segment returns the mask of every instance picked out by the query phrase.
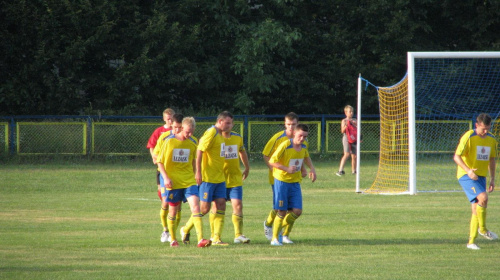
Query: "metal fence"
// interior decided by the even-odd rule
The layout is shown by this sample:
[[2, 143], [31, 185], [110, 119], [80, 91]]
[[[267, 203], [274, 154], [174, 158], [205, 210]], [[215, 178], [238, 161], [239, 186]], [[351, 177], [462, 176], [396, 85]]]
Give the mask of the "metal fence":
[[[152, 132], [158, 127], [162, 125], [162, 118], [150, 116], [15, 116], [11, 117], [0, 117], [0, 156], [13, 155], [140, 155], [149, 153], [146, 144]], [[300, 115], [300, 122], [308, 125], [310, 130], [308, 135], [309, 149], [311, 153], [342, 153], [343, 149], [341, 139], [340, 122], [344, 115]], [[267, 142], [276, 132], [284, 129], [284, 121], [283, 116], [269, 115], [245, 115], [235, 117], [233, 130], [239, 133], [243, 136], [246, 148], [249, 153], [260, 153]], [[361, 153], [379, 154], [380, 123], [377, 115], [362, 116], [362, 136]], [[216, 117], [196, 118], [197, 124], [194, 136], [200, 138], [204, 131], [215, 123]], [[438, 121], [430, 121], [420, 125], [433, 130], [438, 125]], [[436, 147], [432, 152], [454, 152], [446, 148]], [[457, 123], [449, 123], [449, 125], [455, 127]]]

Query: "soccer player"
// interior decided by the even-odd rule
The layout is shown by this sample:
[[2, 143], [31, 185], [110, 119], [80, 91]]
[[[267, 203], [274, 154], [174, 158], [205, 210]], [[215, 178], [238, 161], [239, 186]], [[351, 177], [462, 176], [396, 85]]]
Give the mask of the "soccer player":
[[[201, 196], [200, 201], [201, 214], [206, 215], [211, 209], [211, 204], [214, 200], [215, 209], [212, 209], [212, 216], [210, 219], [211, 229], [213, 229], [212, 238], [212, 245], [224, 246], [229, 244], [222, 241], [221, 237], [224, 221], [226, 206], [226, 184], [223, 169], [225, 158], [224, 140], [222, 136], [221, 132], [228, 129], [232, 123], [233, 115], [225, 110], [219, 114], [215, 125], [206, 130], [201, 138], [198, 146], [196, 162], [196, 171], [195, 176], [196, 182], [200, 187], [199, 192]], [[188, 242], [189, 233], [192, 227], [192, 222], [190, 219], [187, 224], [180, 229], [183, 243]]]
[[343, 134], [342, 141], [344, 153], [341, 159], [340, 163], [339, 170], [336, 174], [337, 176], [341, 176], [345, 175], [344, 168], [346, 161], [351, 157], [352, 174], [356, 174], [356, 143], [349, 143], [347, 134], [348, 126], [352, 126], [356, 129], [356, 121], [353, 117], [353, 107], [349, 105], [344, 107], [344, 112], [346, 117], [341, 122], [341, 133]]
[[283, 227], [283, 243], [293, 244], [289, 237], [291, 231], [296, 220], [302, 213], [302, 196], [300, 183], [303, 177], [301, 173], [302, 167], [304, 162], [310, 169], [309, 176], [313, 183], [316, 179], [316, 172], [309, 155], [307, 147], [304, 143], [308, 134], [308, 127], [303, 124], [298, 124], [295, 128], [293, 138], [283, 142], [275, 151], [269, 161], [269, 164], [273, 167], [274, 185], [274, 207], [278, 210], [273, 225], [273, 234], [271, 242], [271, 246], [282, 246], [283, 244], [277, 239]]
[[[163, 111], [163, 119], [165, 123], [164, 125], [159, 127], [153, 132], [148, 141], [147, 146], [149, 150], [154, 164], [156, 165], [155, 158], [153, 152], [156, 145], [158, 139], [160, 135], [164, 132], [171, 130], [171, 123], [172, 117], [175, 113], [176, 112], [172, 109], [168, 108]], [[158, 170], [157, 170], [156, 174], [156, 178], [158, 190], [158, 195], [161, 201], [160, 180], [160, 174]]]
[[[245, 236], [242, 232], [243, 228], [243, 217], [242, 204], [243, 190], [242, 186], [243, 182], [247, 177], [249, 173], [249, 165], [248, 156], [245, 149], [242, 136], [239, 134], [231, 131], [234, 125], [232, 122], [230, 127], [229, 125], [227, 129], [222, 131], [225, 144], [225, 161], [223, 169], [226, 181], [227, 192], [226, 199], [227, 201], [231, 201], [233, 211], [232, 220], [235, 234], [234, 243], [249, 243], [250, 239]], [[245, 170], [242, 172], [240, 168], [240, 159], [243, 164]]]
[[[280, 144], [292, 138], [295, 128], [297, 125], [299, 120], [299, 116], [293, 112], [289, 112], [291, 113], [286, 114], [284, 120], [285, 130], [279, 132], [274, 135], [267, 143], [264, 148], [262, 153], [264, 161], [269, 169], [269, 182], [273, 191], [273, 203], [275, 199], [274, 186], [273, 167], [269, 163], [269, 159]], [[273, 208], [264, 222], [264, 233], [267, 239], [270, 240], [272, 239], [272, 226], [277, 212], [277, 208]], [[306, 170], [302, 168], [302, 176], [306, 176]], [[307, 140], [305, 144], [307, 147]]]
[[157, 159], [161, 175], [160, 180], [162, 191], [162, 196], [165, 198], [162, 203], [162, 209], [167, 203], [170, 205], [167, 223], [171, 237], [170, 246], [175, 248], [179, 246], [176, 236], [176, 231], [178, 224], [176, 221], [178, 206], [184, 198], [189, 204], [192, 214], [191, 219], [197, 232], [198, 242], [198, 247], [206, 247], [211, 245], [211, 241], [203, 238], [203, 228], [199, 204], [198, 187], [194, 176], [195, 160], [197, 145], [196, 140], [191, 137], [195, 128], [195, 120], [191, 117], [186, 117], [182, 122], [182, 132], [177, 134], [172, 134], [166, 139]]
[[[182, 132], [182, 128], [183, 114], [176, 113], [171, 118], [172, 122], [171, 129], [161, 134], [153, 151], [153, 159], [156, 164], [157, 158], [166, 140], [173, 134], [178, 134]], [[161, 242], [170, 242], [170, 233], [167, 224], [167, 216], [168, 212], [169, 204], [165, 202], [166, 196], [162, 196], [162, 206], [160, 212], [161, 222], [164, 228], [164, 230], [161, 236]], [[181, 203], [177, 207], [176, 225], [180, 224], [181, 212]], [[161, 189], [160, 193], [162, 194], [164, 193], [164, 189]], [[196, 140], [197, 139], [193, 136], [191, 137]], [[158, 168], [158, 172], [160, 172], [159, 167]]]
[[[493, 192], [495, 187], [495, 174], [496, 164], [495, 159], [497, 152], [498, 143], [492, 134], [488, 132], [491, 127], [491, 118], [488, 114], [482, 113], [476, 118], [475, 129], [467, 132], [462, 136], [455, 152], [454, 159], [457, 165], [457, 178], [471, 204], [472, 214], [470, 225], [470, 234], [467, 248], [475, 250], [481, 249], [475, 243], [478, 233], [487, 239], [494, 240], [498, 238], [496, 234], [486, 229], [486, 217], [488, 198], [488, 192]], [[489, 170], [490, 180], [487, 190], [486, 187], [486, 179]]]
[[176, 113], [172, 115], [171, 120], [171, 128], [165, 132], [162, 133], [158, 138], [154, 150], [153, 148], [152, 157], [154, 162], [156, 163], [156, 158], [164, 142], [167, 138], [169, 136], [172, 134], [176, 134], [181, 133], [182, 129], [182, 121], [184, 117], [181, 113]]

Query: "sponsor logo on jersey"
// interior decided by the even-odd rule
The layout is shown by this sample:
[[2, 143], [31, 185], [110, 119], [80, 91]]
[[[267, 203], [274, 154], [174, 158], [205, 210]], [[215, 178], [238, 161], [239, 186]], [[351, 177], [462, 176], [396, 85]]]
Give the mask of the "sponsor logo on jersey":
[[237, 159], [238, 157], [237, 149], [237, 145], [229, 145], [224, 147], [226, 148], [225, 154], [225, 158], [228, 159]]
[[476, 153], [477, 155], [476, 159], [480, 161], [489, 161], [490, 151], [491, 151], [491, 147], [485, 146], [478, 146], [477, 149]]
[[190, 150], [188, 149], [174, 149], [173, 152], [173, 162], [187, 163], [189, 160]]

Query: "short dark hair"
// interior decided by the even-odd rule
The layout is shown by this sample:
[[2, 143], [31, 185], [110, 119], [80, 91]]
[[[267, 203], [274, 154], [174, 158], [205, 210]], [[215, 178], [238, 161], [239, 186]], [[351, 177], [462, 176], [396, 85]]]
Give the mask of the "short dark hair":
[[291, 120], [295, 120], [299, 121], [299, 117], [296, 113], [292, 112], [289, 112], [289, 113], [285, 115], [285, 119]]
[[492, 118], [486, 113], [482, 113], [478, 115], [477, 120], [476, 118], [477, 123], [481, 123], [487, 126], [490, 125], [491, 125]]
[[220, 113], [217, 118], [217, 121], [221, 119], [227, 118], [228, 117], [232, 119], [234, 118], [232, 114], [228, 111], [224, 111]]
[[183, 115], [179, 113], [175, 113], [172, 117], [172, 121], [178, 123], [182, 123], [184, 117]]
[[301, 130], [305, 132], [308, 132], [309, 130], [307, 125], [305, 124], [297, 124], [297, 127], [296, 125], [295, 130]]

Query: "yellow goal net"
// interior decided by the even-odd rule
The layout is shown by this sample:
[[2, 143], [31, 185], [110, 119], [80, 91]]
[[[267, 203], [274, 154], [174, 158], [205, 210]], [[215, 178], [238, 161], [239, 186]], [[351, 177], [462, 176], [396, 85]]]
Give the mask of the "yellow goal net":
[[378, 87], [380, 114], [380, 143], [379, 166], [375, 180], [372, 185], [365, 193], [403, 193], [408, 191], [409, 169], [408, 112], [408, 80], [406, 75], [403, 80], [391, 87]]

